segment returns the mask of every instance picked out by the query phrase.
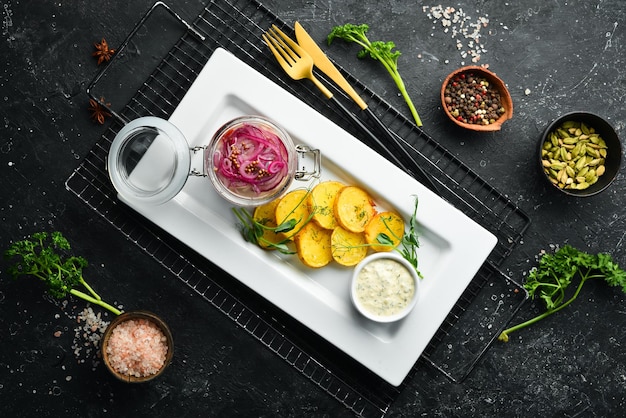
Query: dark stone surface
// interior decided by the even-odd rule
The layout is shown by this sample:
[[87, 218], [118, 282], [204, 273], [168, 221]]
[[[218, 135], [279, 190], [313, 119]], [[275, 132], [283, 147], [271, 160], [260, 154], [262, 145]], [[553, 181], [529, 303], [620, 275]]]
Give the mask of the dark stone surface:
[[[64, 182], [106, 129], [90, 120], [85, 88], [99, 70], [91, 54], [94, 42], [105, 36], [113, 48], [119, 44], [153, 2], [149, 1], [1, 1], [0, 84], [0, 247], [38, 230], [63, 230], [77, 252], [90, 260], [89, 280], [107, 299], [123, 305], [147, 307], [163, 316], [175, 332], [176, 348], [173, 365], [162, 378], [150, 385], [130, 386], [115, 381], [85, 348], [79, 356], [74, 353], [76, 313], [85, 307], [81, 300], [69, 299], [67, 306], [44, 295], [43, 286], [35, 281], [8, 281], [5, 261], [0, 266], [0, 416], [350, 416], [349, 411], [186, 287], [65, 189]], [[626, 267], [624, 247], [624, 179], [622, 171], [606, 193], [584, 200], [561, 197], [541, 183], [534, 160], [535, 143], [544, 126], [561, 113], [583, 109], [603, 115], [624, 135], [625, 53], [626, 2], [618, 0], [586, 0], [462, 1], [444, 5], [462, 9], [474, 24], [480, 16], [490, 19], [479, 40], [484, 47], [479, 64], [487, 64], [508, 84], [515, 104], [514, 118], [499, 133], [471, 134], [453, 127], [444, 117], [438, 101], [439, 87], [446, 74], [471, 59], [461, 57], [456, 40], [468, 46], [469, 39], [446, 32], [440, 21], [434, 23], [416, 1], [299, 1], [272, 0], [265, 3], [285, 21], [304, 21], [316, 39], [322, 40], [334, 24], [369, 22], [371, 39], [394, 40], [402, 53], [401, 72], [429, 133], [530, 215], [533, 221], [526, 237], [501, 268], [514, 279], [522, 281], [541, 250], [568, 243], [591, 252], [607, 251]], [[623, 346], [626, 340], [626, 301], [620, 290], [594, 282], [585, 288], [577, 302], [557, 315], [514, 336], [508, 344], [495, 344], [463, 383], [455, 385], [431, 367], [420, 367], [388, 411], [388, 416], [616, 416], [625, 408], [626, 364]], [[339, 44], [329, 47], [329, 53], [369, 87], [399, 109], [405, 109], [391, 81], [379, 66], [355, 59], [352, 47]], [[176, 1], [175, 8], [190, 22], [203, 5], [202, 1]], [[527, 303], [519, 314], [519, 320], [540, 311], [539, 304]]]

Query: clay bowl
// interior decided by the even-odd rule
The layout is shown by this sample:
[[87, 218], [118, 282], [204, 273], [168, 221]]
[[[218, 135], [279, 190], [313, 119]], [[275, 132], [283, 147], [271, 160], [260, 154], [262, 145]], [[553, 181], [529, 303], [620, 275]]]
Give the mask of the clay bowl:
[[[141, 310], [123, 313], [112, 320], [104, 333], [101, 342], [101, 349], [103, 361], [111, 374], [120, 380], [129, 383], [140, 383], [149, 381], [161, 375], [170, 363], [173, 356], [173, 340], [171, 332], [168, 326], [163, 320], [153, 313]], [[112, 355], [109, 352], [109, 347], [114, 329], [119, 325], [130, 320], [145, 320], [157, 326], [157, 327], [166, 338], [167, 350], [164, 361], [161, 367], [155, 372], [146, 376], [137, 376], [119, 372], [113, 365]]]
[[[448, 75], [442, 84], [441, 93], [441, 102], [445, 113], [455, 124], [465, 129], [482, 132], [499, 131], [504, 122], [512, 117], [513, 113], [513, 103], [509, 92], [503, 81], [492, 72], [480, 66], [466, 66], [458, 69]], [[504, 109], [504, 113], [500, 114], [496, 120], [488, 124], [468, 123], [457, 119], [457, 116], [453, 115], [446, 100], [448, 86], [458, 77], [467, 77], [472, 76], [479, 79], [484, 79], [489, 83], [489, 87], [497, 89], [500, 95], [500, 104]]]
[[[540, 138], [537, 149], [537, 158], [540, 175], [549, 183], [551, 187], [566, 195], [577, 197], [588, 197], [593, 196], [607, 189], [614, 180], [621, 166], [622, 154], [622, 147], [620, 139], [611, 124], [603, 118], [592, 113], [581, 111], [576, 111], [559, 116], [547, 126]], [[551, 178], [555, 179], [554, 172], [550, 175], [549, 168], [544, 166], [543, 160], [550, 160], [550, 156], [545, 154], [553, 149], [552, 145], [546, 143], [551, 141], [551, 133], [555, 132], [567, 121], [577, 123], [584, 123], [587, 127], [592, 128], [598, 133], [606, 145], [606, 157], [601, 159], [600, 164], [589, 167], [597, 170], [600, 165], [604, 166], [604, 174], [598, 176], [596, 182], [581, 190], [575, 188], [563, 186], [563, 183], [554, 183]], [[577, 162], [576, 151], [570, 150], [571, 159]], [[574, 184], [579, 182], [574, 179], [579, 176], [575, 175], [570, 182]], [[543, 151], [545, 147], [551, 150]]]

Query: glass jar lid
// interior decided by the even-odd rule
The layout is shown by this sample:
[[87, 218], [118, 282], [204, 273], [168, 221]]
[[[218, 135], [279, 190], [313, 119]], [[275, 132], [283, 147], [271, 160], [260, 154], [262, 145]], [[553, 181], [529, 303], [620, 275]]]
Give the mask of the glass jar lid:
[[163, 119], [149, 116], [136, 119], [125, 125], [118, 133], [113, 141], [109, 152], [107, 164], [108, 171], [111, 181], [118, 192], [124, 199], [142, 203], [155, 204], [161, 204], [167, 202], [179, 193], [188, 178], [191, 162], [191, 158], [188, 144], [183, 134], [171, 123]]

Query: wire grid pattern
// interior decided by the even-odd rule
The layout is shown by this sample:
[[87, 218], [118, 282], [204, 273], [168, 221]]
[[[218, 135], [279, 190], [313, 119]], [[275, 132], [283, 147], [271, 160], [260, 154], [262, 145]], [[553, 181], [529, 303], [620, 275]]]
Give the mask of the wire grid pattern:
[[[119, 121], [112, 124], [68, 180], [67, 187], [132, 241], [258, 340], [348, 408], [361, 416], [383, 416], [404, 385], [395, 388], [363, 368], [295, 322], [290, 316], [277, 310], [243, 288], [235, 288], [220, 281], [223, 272], [119, 202], [105, 170], [108, 148], [122, 125]], [[498, 237], [496, 249], [480, 270], [425, 351], [422, 359], [444, 373], [455, 382], [464, 379], [500, 331], [496, 327], [468, 357], [456, 358], [454, 353], [439, 353], [441, 347], [467, 312], [486, 283], [505, 282], [508, 289], [517, 293], [519, 286], [506, 280], [497, 268], [520, 241], [530, 221], [521, 210], [420, 129], [340, 67], [369, 105], [400, 137], [414, 154], [423, 161], [425, 170], [432, 174], [444, 198]], [[272, 23], [289, 33], [293, 31], [262, 4], [249, 0], [236, 0], [231, 2], [211, 1], [193, 24], [193, 28], [207, 38], [201, 42], [191, 33], [186, 33], [168, 53], [120, 113], [124, 121], [147, 115], [169, 118], [216, 47], [222, 47], [232, 52], [245, 62], [358, 137], [358, 133], [340, 113], [330, 108], [322, 97], [306, 83], [293, 82], [286, 77], [265, 48], [260, 36]], [[520, 294], [510, 302], [508, 313], [512, 317], [524, 299]], [[460, 363], [451, 368], [449, 363]]]

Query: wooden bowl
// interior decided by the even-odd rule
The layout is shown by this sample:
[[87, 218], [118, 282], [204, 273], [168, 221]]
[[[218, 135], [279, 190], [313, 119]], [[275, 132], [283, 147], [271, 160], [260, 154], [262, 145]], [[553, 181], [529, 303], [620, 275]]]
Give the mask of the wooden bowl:
[[[455, 124], [463, 128], [470, 130], [483, 132], [496, 131], [500, 130], [503, 123], [512, 117], [513, 113], [513, 103], [509, 92], [503, 81], [492, 72], [480, 66], [466, 66], [458, 69], [447, 76], [442, 85], [441, 92], [441, 102], [445, 113]], [[495, 87], [500, 94], [500, 103], [504, 110], [497, 120], [489, 124], [469, 123], [459, 120], [452, 114], [446, 101], [446, 90], [450, 82], [458, 76], [463, 74], [468, 75], [470, 74], [486, 80], [491, 87]]]
[[[161, 375], [170, 363], [173, 356], [173, 340], [171, 332], [169, 328], [165, 322], [153, 313], [146, 311], [138, 310], [140, 311], [132, 311], [124, 313], [116, 317], [108, 326], [103, 335], [101, 342], [101, 349], [103, 361], [109, 371], [117, 378], [122, 381], [129, 383], [140, 383], [149, 381]], [[121, 373], [113, 367], [108, 350], [109, 342], [114, 329], [119, 325], [126, 321], [133, 320], [142, 319], [149, 321], [157, 326], [165, 336], [168, 348], [163, 365], [157, 372], [149, 375], [140, 377], [128, 374]]]

